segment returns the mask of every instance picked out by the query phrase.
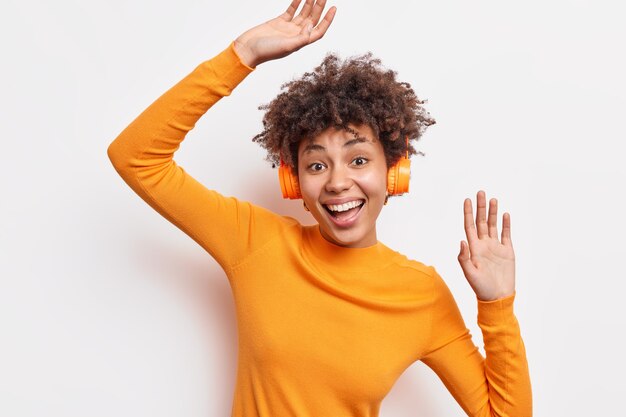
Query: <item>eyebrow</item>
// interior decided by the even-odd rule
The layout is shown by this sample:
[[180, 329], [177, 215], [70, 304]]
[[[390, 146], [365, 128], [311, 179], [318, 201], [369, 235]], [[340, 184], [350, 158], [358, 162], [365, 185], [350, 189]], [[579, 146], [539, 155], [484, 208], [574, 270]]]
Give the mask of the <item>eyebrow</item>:
[[[344, 143], [343, 148], [347, 148], [355, 145], [361, 143], [372, 142], [367, 139], [363, 137], [359, 137], [347, 141]], [[321, 151], [325, 152], [326, 148], [321, 145], [313, 143], [314, 144], [308, 144], [305, 148], [302, 154], [304, 154], [316, 151]]]

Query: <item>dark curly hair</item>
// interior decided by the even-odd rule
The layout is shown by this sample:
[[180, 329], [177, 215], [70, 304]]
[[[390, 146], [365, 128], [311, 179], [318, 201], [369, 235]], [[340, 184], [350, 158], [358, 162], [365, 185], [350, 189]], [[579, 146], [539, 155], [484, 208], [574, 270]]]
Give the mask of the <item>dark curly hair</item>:
[[[333, 53], [329, 53], [313, 72], [306, 72], [302, 77], [283, 84], [281, 88], [282, 92], [268, 104], [259, 106], [259, 110], [266, 110], [263, 120], [264, 130], [252, 139], [268, 151], [267, 160], [277, 167], [281, 155], [284, 162], [292, 166], [297, 176], [297, 154], [299, 142], [306, 138], [313, 138], [331, 126], [358, 134], [348, 124], [358, 125], [363, 124], [369, 125], [382, 143], [388, 167], [396, 163], [407, 151], [405, 137], [415, 141], [419, 139], [427, 127], [436, 122], [422, 106], [426, 101], [419, 100], [409, 83], [396, 81], [396, 71], [381, 68], [381, 61], [368, 53], [342, 61]], [[409, 142], [409, 155], [418, 153]]]

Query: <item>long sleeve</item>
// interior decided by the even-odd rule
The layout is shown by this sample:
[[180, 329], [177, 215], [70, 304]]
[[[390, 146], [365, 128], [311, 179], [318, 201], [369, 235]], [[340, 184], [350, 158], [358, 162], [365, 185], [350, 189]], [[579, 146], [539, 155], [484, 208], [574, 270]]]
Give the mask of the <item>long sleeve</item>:
[[227, 272], [247, 255], [263, 245], [288, 220], [262, 208], [232, 197], [227, 198], [215, 191], [208, 189], [193, 178], [173, 160], [173, 155], [187, 134], [206, 111], [221, 98], [228, 95], [253, 69], [242, 63], [231, 45], [215, 57], [200, 64], [189, 74], [163, 94], [137, 117], [109, 146], [107, 153], [116, 170], [124, 180], [139, 196], [164, 217], [191, 237], [213, 256]]
[[432, 344], [430, 350], [421, 360], [436, 373], [459, 404], [469, 416], [500, 416], [527, 417], [532, 415], [532, 397], [530, 380], [524, 344], [521, 337], [520, 328], [513, 310], [515, 294], [505, 298], [489, 302], [478, 301], [478, 324], [482, 331], [486, 358], [482, 356], [473, 342], [455, 301], [449, 289], [439, 275], [435, 275], [434, 298], [432, 322]]

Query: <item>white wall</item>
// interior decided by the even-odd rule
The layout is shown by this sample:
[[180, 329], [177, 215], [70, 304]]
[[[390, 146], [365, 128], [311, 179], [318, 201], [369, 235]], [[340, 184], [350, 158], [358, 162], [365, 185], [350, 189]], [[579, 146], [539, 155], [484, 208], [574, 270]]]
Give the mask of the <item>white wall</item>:
[[[251, 137], [261, 130], [259, 105], [272, 99], [282, 83], [318, 64], [329, 49], [346, 56], [371, 51], [413, 86], [437, 120], [420, 142], [426, 158], [414, 158], [411, 194], [391, 201], [379, 219], [379, 239], [397, 250], [438, 268], [454, 293], [477, 344], [482, 346], [473, 294], [455, 260], [462, 234], [462, 201], [482, 187], [512, 214], [513, 238], [518, 261], [516, 311], [527, 348], [537, 416], [583, 416], [608, 414], [619, 409], [626, 393], [623, 330], [626, 326], [624, 306], [625, 211], [624, 116], [626, 100], [623, 15], [619, 1], [476, 1], [386, 2], [335, 0], [339, 12], [325, 39], [286, 59], [261, 65], [236, 91], [204, 115], [176, 155], [176, 161], [204, 184], [311, 223], [298, 202], [281, 200], [276, 175]], [[236, 366], [236, 325], [230, 287], [216, 263], [194, 242], [146, 205], [116, 174], [107, 157], [105, 148], [145, 107], [199, 64], [225, 48], [242, 31], [282, 12], [289, 1], [96, 1], [4, 1], [0, 18], [0, 124], [2, 132], [0, 175], [0, 416], [228, 416], [230, 411]], [[405, 372], [382, 405], [382, 417], [463, 415], [434, 373], [418, 362]]]

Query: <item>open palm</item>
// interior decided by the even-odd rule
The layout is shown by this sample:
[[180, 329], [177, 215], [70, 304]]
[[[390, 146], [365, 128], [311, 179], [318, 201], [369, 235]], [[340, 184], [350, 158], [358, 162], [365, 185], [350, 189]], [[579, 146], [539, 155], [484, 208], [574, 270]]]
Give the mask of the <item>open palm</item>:
[[491, 301], [512, 295], [515, 291], [515, 257], [511, 239], [510, 226], [510, 217], [509, 213], [504, 213], [502, 223], [502, 231], [500, 239], [498, 238], [497, 221], [497, 199], [490, 199], [488, 217], [486, 210], [486, 199], [484, 191], [478, 191], [477, 199], [476, 222], [473, 213], [472, 202], [469, 198], [464, 201], [464, 223], [467, 242], [462, 241], [458, 260], [466, 278], [479, 299], [483, 301]]
[[249, 65], [253, 67], [263, 62], [284, 57], [305, 46], [320, 39], [325, 33], [332, 21], [336, 11], [335, 7], [329, 9], [321, 22], [320, 21], [326, 0], [307, 0], [299, 14], [295, 15], [301, 0], [293, 0], [287, 10], [279, 16], [255, 27], [245, 32], [235, 40], [235, 45], [243, 60]]

